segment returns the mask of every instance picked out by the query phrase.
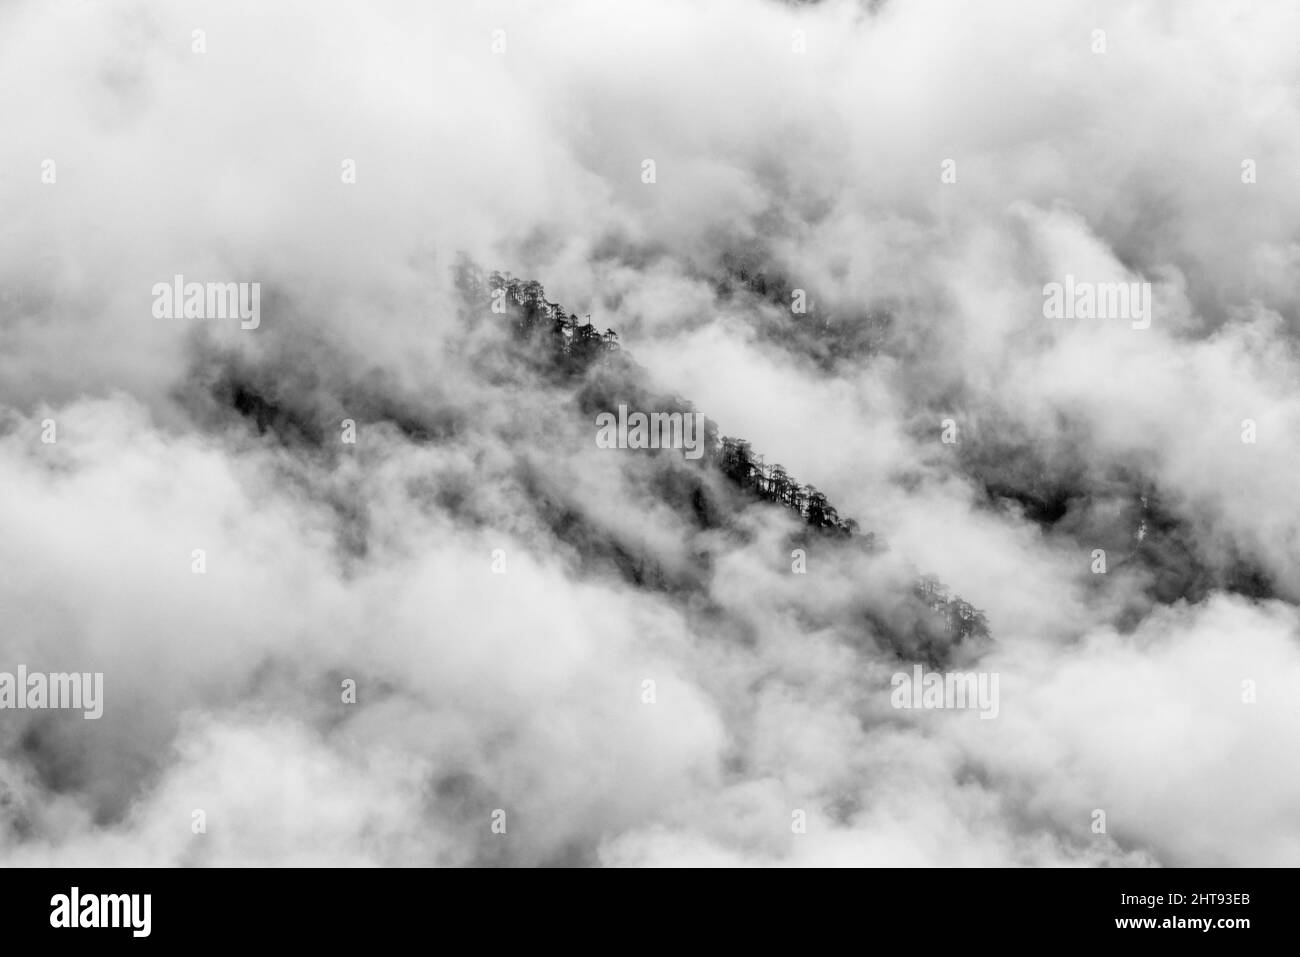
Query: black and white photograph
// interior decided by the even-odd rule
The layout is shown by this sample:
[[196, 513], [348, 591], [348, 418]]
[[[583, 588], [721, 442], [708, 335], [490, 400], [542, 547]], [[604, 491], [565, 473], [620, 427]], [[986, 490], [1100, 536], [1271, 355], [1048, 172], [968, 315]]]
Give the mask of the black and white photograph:
[[484, 869], [886, 869], [1050, 885], [1059, 871], [1123, 871], [1123, 890], [1076, 909], [1114, 938], [1250, 940], [1249, 872], [1300, 866], [1300, 6], [1266, 0], [435, 0], [0, 0], [0, 866], [52, 885], [22, 923], [131, 943], [168, 918], [159, 893], [203, 870], [230, 888], [288, 868], [349, 882]]

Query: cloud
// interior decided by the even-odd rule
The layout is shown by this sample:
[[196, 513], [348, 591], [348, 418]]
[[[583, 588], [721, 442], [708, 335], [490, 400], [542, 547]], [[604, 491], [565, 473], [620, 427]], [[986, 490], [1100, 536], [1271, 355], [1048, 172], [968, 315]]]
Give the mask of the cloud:
[[[1285, 691], [1297, 672], [1295, 454], [1299, 266], [1294, 11], [1233, 5], [791, 4], [747, 0], [520, 5], [141, 3], [15, 3], [0, 9], [0, 485], [0, 606], [7, 612], [0, 667], [105, 672], [105, 715], [0, 712], [0, 846], [9, 861], [38, 864], [1187, 865], [1295, 863], [1298, 780], [1279, 759], [1299, 742]], [[798, 521], [672, 463], [597, 450], [581, 393], [528, 367], [483, 302], [464, 303], [452, 277], [459, 255], [545, 283], [548, 297], [617, 331], [656, 394], [679, 394], [887, 540], [885, 550], [807, 541], [807, 574], [790, 571]], [[1002, 675], [1000, 718], [889, 707], [889, 675], [909, 666], [904, 605], [919, 570], [986, 611], [994, 638], [960, 665]], [[263, 324], [152, 317], [150, 289], [177, 276], [263, 285]], [[1043, 318], [1044, 285], [1065, 278], [1152, 283], [1153, 322]], [[792, 313], [790, 290], [804, 289], [813, 309]]]

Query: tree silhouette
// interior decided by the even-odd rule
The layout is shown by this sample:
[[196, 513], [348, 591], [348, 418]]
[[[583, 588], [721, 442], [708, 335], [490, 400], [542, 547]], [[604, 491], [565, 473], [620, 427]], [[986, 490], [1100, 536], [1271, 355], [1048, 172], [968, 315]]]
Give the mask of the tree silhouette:
[[[547, 298], [540, 282], [517, 280], [507, 272], [493, 271], [485, 277], [481, 269], [465, 258], [455, 266], [455, 281], [468, 303], [491, 304], [493, 290], [503, 290], [509, 327], [517, 341], [534, 344], [541, 352], [543, 366], [556, 376], [581, 377], [602, 362], [617, 361], [624, 356], [617, 334], [612, 328], [600, 333], [586, 315], [584, 322]], [[861, 532], [855, 519], [842, 519], [825, 494], [812, 485], [801, 485], [781, 464], [766, 465], [747, 440], [723, 436], [701, 460], [720, 472], [743, 493], [798, 513], [810, 530], [835, 537], [861, 536], [869, 548], [874, 547], [875, 535]], [[953, 642], [988, 636], [988, 624], [983, 612], [948, 591], [936, 577], [925, 574], [914, 584], [913, 596], [941, 621], [943, 630]], [[790, 284], [780, 277], [772, 278], [741, 265], [730, 273], [761, 293], [788, 299]], [[678, 398], [669, 404], [674, 411], [694, 411], [690, 404]], [[471, 310], [471, 322], [480, 319], [481, 311]]]

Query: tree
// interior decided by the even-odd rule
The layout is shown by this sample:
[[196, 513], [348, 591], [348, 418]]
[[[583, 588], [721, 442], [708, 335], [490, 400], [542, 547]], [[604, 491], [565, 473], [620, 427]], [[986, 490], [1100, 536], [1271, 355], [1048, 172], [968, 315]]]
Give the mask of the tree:
[[796, 487], [790, 478], [785, 468], [779, 464], [774, 464], [771, 468], [769, 474], [769, 496], [772, 500], [785, 507], [791, 507], [794, 502], [794, 492]]

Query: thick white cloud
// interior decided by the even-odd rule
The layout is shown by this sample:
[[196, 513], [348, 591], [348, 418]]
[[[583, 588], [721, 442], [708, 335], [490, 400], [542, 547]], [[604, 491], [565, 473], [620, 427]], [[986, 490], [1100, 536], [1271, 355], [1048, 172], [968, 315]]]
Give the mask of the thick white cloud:
[[[757, 0], [443, 4], [140, 3], [11, 3], [0, 8], [0, 509], [0, 666], [105, 671], [106, 717], [0, 711], [0, 854], [18, 863], [1257, 864], [1297, 863], [1295, 686], [1300, 517], [1292, 506], [1300, 421], [1300, 250], [1294, 9], [1242, 4], [776, 3]], [[615, 329], [660, 390], [680, 394], [891, 543], [879, 556], [813, 546], [805, 577], [789, 574], [789, 518], [755, 508], [732, 531], [703, 534], [647, 491], [647, 475], [590, 446], [590, 425], [564, 390], [523, 379], [505, 388], [472, 359], [494, 339], [460, 324], [448, 270], [459, 253], [546, 283], [548, 297]], [[864, 613], [888, 619], [918, 567], [987, 611], [995, 642], [977, 666], [1002, 676], [1000, 718], [890, 708], [891, 656]], [[1148, 483], [1208, 573], [1225, 575], [1242, 559], [1263, 570], [1276, 597], [1254, 602], [1219, 590], [1164, 606], [1147, 589], [1159, 572], [1137, 554], [1122, 474]], [[355, 450], [262, 440], [219, 406], [221, 376], [243, 370], [306, 429], [364, 420]], [[153, 318], [151, 287], [174, 276], [263, 283], [263, 325]], [[1152, 328], [1117, 321], [1043, 319], [1043, 285], [1065, 277], [1152, 282]], [[1019, 468], [1071, 484], [1076, 509], [1053, 531], [984, 491]], [[730, 262], [759, 268], [820, 304], [814, 316], [713, 288]], [[846, 350], [819, 364], [799, 336], [847, 343], [872, 307], [891, 311], [874, 356]], [[617, 571], [621, 554], [643, 557], [688, 589], [637, 587]], [[396, 413], [440, 431], [436, 442], [412, 440]], [[1107, 577], [1089, 572], [1093, 547], [1113, 554]], [[938, 442], [947, 416], [960, 425], [959, 448]], [[692, 562], [705, 546], [714, 554], [707, 580]], [[206, 550], [207, 574], [191, 574], [192, 549]], [[358, 704], [339, 700], [347, 677], [358, 680]], [[190, 833], [195, 808], [207, 811], [208, 834]], [[508, 834], [490, 832], [495, 808], [507, 810]], [[41, 443], [43, 419], [56, 420], [58, 443]]]

